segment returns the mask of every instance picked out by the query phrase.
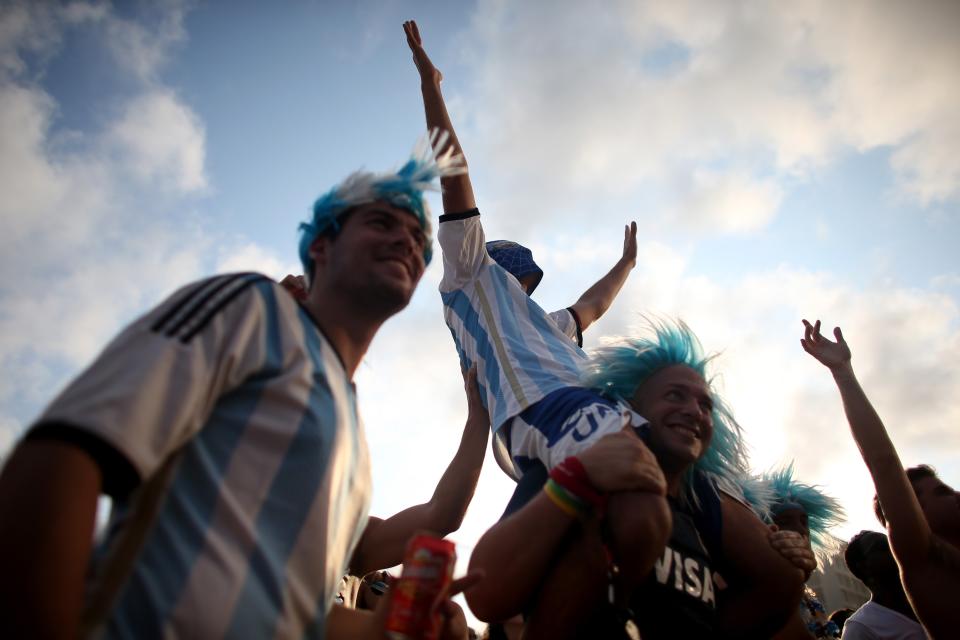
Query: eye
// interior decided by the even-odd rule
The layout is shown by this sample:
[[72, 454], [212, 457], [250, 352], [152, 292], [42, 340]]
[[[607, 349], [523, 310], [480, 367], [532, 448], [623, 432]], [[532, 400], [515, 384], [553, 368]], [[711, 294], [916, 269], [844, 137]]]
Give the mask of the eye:
[[679, 390], [675, 389], [670, 389], [665, 393], [664, 398], [670, 401], [680, 402], [685, 398], [685, 394]]
[[701, 410], [706, 413], [710, 413], [713, 409], [713, 405], [711, 400], [707, 399], [702, 399], [699, 403]]
[[416, 244], [418, 248], [423, 249], [427, 242], [426, 236], [419, 230], [413, 234], [414, 239]]

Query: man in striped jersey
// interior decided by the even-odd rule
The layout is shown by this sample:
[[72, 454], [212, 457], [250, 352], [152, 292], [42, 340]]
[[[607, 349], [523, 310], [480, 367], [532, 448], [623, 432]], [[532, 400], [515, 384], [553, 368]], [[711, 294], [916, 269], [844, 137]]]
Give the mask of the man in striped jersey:
[[[488, 248], [467, 172], [442, 178], [444, 215], [440, 217], [438, 239], [442, 249], [444, 271], [440, 285], [445, 317], [464, 367], [475, 365], [494, 434], [494, 453], [502, 469], [517, 480], [541, 463], [548, 469], [583, 452], [606, 435], [615, 436], [647, 422], [625, 403], [611, 401], [584, 387], [580, 380], [586, 356], [573, 339], [608, 308], [636, 261], [636, 224], [625, 229], [623, 256], [616, 266], [569, 309], [550, 316], [527, 295], [539, 281], [540, 269], [530, 269], [524, 248], [495, 243]], [[606, 491], [623, 490], [611, 496], [608, 509], [613, 546], [627, 584], [635, 584], [649, 571], [669, 535], [670, 510], [665, 499], [665, 483], [652, 454], [631, 431], [638, 452], [637, 465], [644, 467], [643, 480], [631, 474], [625, 485], [600, 487], [595, 477], [589, 480]], [[450, 132], [451, 148], [462, 156], [462, 150], [453, 129], [440, 88], [442, 76], [427, 56], [416, 24], [411, 21], [404, 24], [407, 41], [418, 69], [427, 125]], [[502, 620], [518, 612], [506, 608], [514, 599], [503, 595], [515, 586], [488, 583], [474, 591], [470, 606], [482, 620]], [[540, 532], [529, 530], [521, 533], [532, 538]], [[490, 256], [505, 252], [500, 261]], [[476, 595], [488, 591], [490, 598]]]
[[[368, 522], [370, 479], [368, 451], [351, 378], [380, 324], [407, 305], [430, 257], [430, 227], [421, 192], [438, 176], [459, 169], [450, 154], [436, 159], [427, 143], [399, 171], [382, 174], [356, 172], [316, 202], [312, 220], [304, 225], [299, 253], [311, 286], [302, 305], [272, 280], [253, 272], [218, 276], [186, 286], [125, 329], [46, 409], [11, 456], [0, 477], [0, 554], [3, 577], [0, 637], [168, 637], [335, 638], [347, 633], [382, 638], [382, 619], [330, 605], [352, 555], [374, 562], [370, 549], [391, 538], [387, 521]], [[91, 537], [99, 494], [113, 497], [114, 509], [104, 541], [92, 553]]]

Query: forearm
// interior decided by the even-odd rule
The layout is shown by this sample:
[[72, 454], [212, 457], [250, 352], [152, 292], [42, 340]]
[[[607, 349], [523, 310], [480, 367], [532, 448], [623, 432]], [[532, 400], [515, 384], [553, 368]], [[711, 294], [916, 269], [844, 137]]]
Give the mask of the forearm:
[[565, 540], [574, 526], [578, 526], [577, 519], [561, 510], [542, 490], [525, 507], [493, 526], [480, 538], [471, 555], [469, 570], [482, 569], [486, 575], [484, 580], [465, 594], [471, 609], [482, 621], [500, 621], [519, 613], [555, 562]]
[[468, 424], [464, 431], [458, 451], [442, 476], [430, 501], [404, 509], [385, 520], [371, 518], [356, 550], [351, 565], [351, 572], [358, 576], [401, 563], [409, 539], [418, 532], [426, 532], [441, 538], [458, 529], [474, 493], [482, 467], [489, 432], [488, 421], [477, 420], [475, 424]]
[[831, 370], [841, 396], [844, 408], [852, 434], [874, 482], [878, 497], [888, 523], [891, 546], [899, 559], [915, 554], [925, 556], [929, 545], [931, 533], [895, 448], [880, 418], [867, 397], [855, 375], [851, 365], [847, 364]]
[[721, 605], [718, 609], [718, 627], [725, 636], [733, 638], [752, 638], [763, 639], [768, 638], [784, 627], [799, 606], [803, 585], [802, 580], [793, 580], [793, 576], [785, 575], [782, 580], [769, 579], [751, 584], [745, 587], [733, 588], [723, 595]]
[[622, 288], [635, 264], [635, 261], [621, 258], [610, 271], [587, 290], [573, 306], [581, 322], [581, 330], [585, 330], [606, 312]]
[[470, 418], [464, 430], [458, 450], [439, 481], [430, 502], [431, 528], [445, 535], [457, 530], [460, 526], [474, 494], [482, 468], [489, 436], [489, 421], [484, 419], [476, 419]]
[[[464, 166], [466, 166], [466, 158], [449, 116], [439, 83], [433, 80], [423, 79], [421, 85], [425, 115], [428, 129], [438, 129], [449, 133], [448, 146], [464, 158]], [[466, 172], [460, 175], [441, 178], [442, 194], [444, 209], [445, 213], [459, 213], [473, 209], [476, 205], [469, 174]]]
[[721, 497], [723, 554], [727, 565], [723, 577], [729, 585], [718, 597], [718, 627], [727, 636], [741, 638], [768, 638], [783, 627], [799, 605], [804, 585], [804, 573], [774, 549], [769, 543], [767, 527], [744, 505], [724, 495]]

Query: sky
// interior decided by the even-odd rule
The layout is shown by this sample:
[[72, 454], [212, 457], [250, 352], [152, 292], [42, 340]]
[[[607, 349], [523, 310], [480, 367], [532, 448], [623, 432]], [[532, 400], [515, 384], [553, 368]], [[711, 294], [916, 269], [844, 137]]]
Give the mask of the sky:
[[[87, 365], [119, 329], [180, 286], [213, 273], [255, 269], [277, 278], [299, 271], [296, 230], [315, 198], [356, 168], [383, 170], [401, 165], [425, 128], [418, 79], [401, 29], [404, 19], [417, 19], [427, 52], [444, 74], [444, 94], [466, 155], [488, 238], [509, 237], [530, 246], [546, 274], [534, 297], [547, 311], [569, 306], [620, 257], [623, 224], [638, 221], [639, 261], [613, 307], [585, 335], [585, 347], [637, 330], [644, 315], [683, 318], [715, 358], [713, 380], [743, 426], [757, 472], [793, 461], [800, 479], [820, 485], [846, 507], [849, 521], [833, 533], [843, 538], [878, 524], [871, 514], [872, 483], [852, 440], [829, 372], [800, 349], [801, 317], [843, 327], [860, 380], [884, 421], [905, 465], [932, 463], [949, 484], [960, 487], [960, 372], [960, 265], [955, 247], [960, 231], [960, 4], [952, 0], [799, 2], [439, 2], [364, 0], [356, 2], [34, 2], [2, 0], [0, 8], [0, 455], [4, 456], [60, 388]], [[373, 514], [383, 517], [428, 499], [462, 435], [466, 406], [454, 345], [441, 317], [439, 259], [428, 269], [409, 307], [383, 326], [355, 377], [373, 462]], [[456, 540], [463, 562], [481, 533], [498, 518], [514, 486], [488, 455], [477, 492]]]

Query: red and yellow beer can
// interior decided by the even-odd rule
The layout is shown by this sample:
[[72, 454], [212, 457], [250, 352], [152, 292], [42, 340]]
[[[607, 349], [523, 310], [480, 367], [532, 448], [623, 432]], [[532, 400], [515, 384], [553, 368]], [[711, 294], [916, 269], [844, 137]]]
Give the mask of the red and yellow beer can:
[[401, 577], [391, 588], [392, 597], [386, 625], [388, 636], [394, 640], [432, 640], [438, 637], [440, 618], [431, 608], [439, 595], [451, 583], [456, 559], [455, 543], [427, 535], [420, 534], [413, 537], [407, 545]]

